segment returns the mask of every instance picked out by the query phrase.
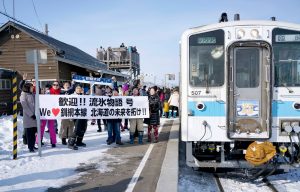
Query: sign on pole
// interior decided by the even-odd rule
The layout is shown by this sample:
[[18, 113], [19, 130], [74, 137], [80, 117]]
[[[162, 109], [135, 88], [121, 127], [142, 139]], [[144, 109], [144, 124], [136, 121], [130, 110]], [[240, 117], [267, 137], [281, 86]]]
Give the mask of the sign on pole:
[[39, 103], [39, 89], [40, 91], [39, 82], [38, 63], [42, 64], [46, 64], [47, 62], [47, 50], [35, 50], [37, 49], [33, 50], [26, 51], [26, 59], [28, 64], [34, 64], [35, 74], [36, 87], [35, 90], [36, 90], [35, 97], [35, 112], [37, 124], [38, 136], [38, 153], [40, 157], [42, 155], [41, 146], [41, 135], [40, 122]]
[[168, 74], [168, 80], [175, 80], [175, 74]]

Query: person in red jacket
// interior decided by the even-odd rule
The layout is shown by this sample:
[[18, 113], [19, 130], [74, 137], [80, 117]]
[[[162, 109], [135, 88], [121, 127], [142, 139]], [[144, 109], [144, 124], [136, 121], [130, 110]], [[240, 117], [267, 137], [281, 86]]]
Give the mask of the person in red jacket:
[[[46, 124], [47, 126], [48, 124], [49, 135], [50, 133], [50, 138], [52, 146], [52, 147], [56, 147], [56, 142], [57, 144], [56, 137], [55, 122], [54, 118], [52, 121], [52, 119], [50, 120], [41, 120], [41, 138], [42, 140], [44, 133]], [[59, 95], [61, 92], [60, 86], [58, 81], [54, 81], [51, 88], [50, 87], [49, 93], [52, 95]], [[38, 141], [38, 137], [36, 137], [36, 144]]]

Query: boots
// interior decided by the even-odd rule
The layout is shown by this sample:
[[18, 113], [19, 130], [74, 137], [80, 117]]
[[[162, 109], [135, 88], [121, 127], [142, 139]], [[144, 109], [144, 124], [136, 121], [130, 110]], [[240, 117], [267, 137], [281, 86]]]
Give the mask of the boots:
[[62, 145], [67, 145], [66, 138], [62, 138]]
[[117, 143], [115, 144], [119, 145], [123, 145], [125, 144], [121, 142], [121, 140], [115, 142]]
[[167, 118], [171, 118], [172, 114], [172, 110], [169, 110], [169, 117]]
[[23, 138], [23, 144], [26, 145], [27, 145], [27, 140], [25, 132], [26, 130], [25, 128], [24, 131], [22, 138]]
[[78, 148], [75, 144], [75, 140], [77, 139], [73, 138], [69, 138], [68, 141], [68, 148], [75, 150], [78, 150]]
[[154, 135], [155, 139], [154, 142], [157, 143], [158, 141], [158, 127], [156, 126], [153, 127], [154, 131]]
[[151, 132], [152, 126], [150, 124], [148, 127], [148, 140], [146, 141], [151, 142]]
[[139, 132], [138, 141], [139, 144], [143, 144], [143, 132], [141, 132], [143, 131]]
[[130, 134], [130, 144], [134, 144], [134, 135], [132, 134]]
[[102, 132], [102, 128], [100, 123], [100, 126], [98, 123], [98, 128], [97, 132]]
[[86, 147], [86, 144], [82, 142], [83, 138], [81, 137], [77, 137], [76, 146], [82, 147]]
[[177, 111], [175, 109], [173, 112], [173, 118], [176, 118], [177, 114]]

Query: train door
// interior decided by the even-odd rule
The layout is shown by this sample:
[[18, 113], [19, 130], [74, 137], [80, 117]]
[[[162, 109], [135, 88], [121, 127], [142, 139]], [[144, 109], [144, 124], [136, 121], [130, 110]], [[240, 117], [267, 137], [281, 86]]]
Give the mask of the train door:
[[234, 46], [230, 48], [229, 92], [229, 114], [228, 121], [229, 127], [229, 138], [244, 139], [269, 139], [270, 130], [270, 122], [271, 118], [270, 113], [270, 95], [271, 91], [270, 80], [271, 69], [270, 64], [270, 51], [264, 46], [249, 46]]

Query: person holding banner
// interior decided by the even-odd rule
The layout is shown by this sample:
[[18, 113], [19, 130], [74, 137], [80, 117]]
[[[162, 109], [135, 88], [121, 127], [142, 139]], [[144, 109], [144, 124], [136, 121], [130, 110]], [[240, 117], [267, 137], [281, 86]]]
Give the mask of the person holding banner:
[[[98, 120], [93, 119], [91, 123], [91, 125], [95, 125], [95, 122], [97, 122], [98, 129], [97, 132], [102, 132], [101, 121], [101, 119], [96, 119]], [[100, 85], [96, 85], [95, 88], [95, 95], [100, 96], [104, 95], [103, 94], [102, 87]]]
[[[87, 119], [76, 119], [75, 122], [75, 129], [77, 138], [76, 139], [76, 146], [81, 147], [86, 147], [86, 144], [82, 142], [83, 140], [83, 138], [87, 128]], [[81, 85], [77, 85], [76, 88], [74, 95], [84, 95], [89, 93], [89, 90], [85, 92], [85, 91]]]
[[[74, 123], [73, 119], [64, 119], [62, 120], [61, 121], [61, 125], [60, 129], [59, 136], [62, 140], [62, 144], [65, 145], [67, 145], [67, 141], [65, 140], [70, 137], [74, 130]], [[63, 85], [63, 89], [61, 89], [61, 94], [65, 94], [68, 95], [70, 94], [70, 90], [71, 86], [70, 82], [66, 81]]]
[[23, 109], [23, 126], [26, 131], [25, 130], [29, 152], [34, 152], [34, 149], [38, 149], [34, 147], [35, 143], [35, 135], [37, 131], [37, 123], [35, 113], [35, 101], [33, 93], [34, 88], [32, 84], [30, 83], [25, 83], [22, 87], [22, 92], [20, 97], [20, 101]]
[[[116, 141], [116, 144], [121, 145], [123, 145], [122, 141], [121, 143], [120, 129], [120, 125], [122, 120], [120, 119], [107, 119], [108, 138], [107, 143], [109, 145]], [[120, 96], [116, 88], [113, 92], [113, 96]]]
[[148, 142], [151, 142], [152, 128], [154, 131], [154, 135], [155, 139], [154, 142], [157, 143], [158, 141], [158, 127], [160, 124], [159, 109], [160, 111], [160, 99], [156, 92], [155, 86], [150, 89], [149, 101], [149, 105], [150, 117], [151, 118], [145, 119], [145, 123], [148, 124]]
[[[128, 120], [130, 121], [130, 144], [133, 144], [134, 142], [134, 135], [137, 129], [138, 133], [138, 142], [139, 144], [143, 144], [143, 135], [144, 131], [143, 126], [143, 118], [135, 118], [137, 119], [132, 119]], [[135, 87], [132, 92], [132, 95], [135, 96], [139, 96], [139, 89], [136, 87]]]
[[[87, 119], [76, 119], [75, 121], [74, 119], [75, 128], [71, 136], [69, 137], [68, 142], [68, 146], [69, 148], [74, 150], [78, 150], [78, 146], [82, 147], [86, 147], [86, 144], [82, 142], [83, 140], [83, 138], [87, 128]], [[72, 95], [83, 95], [84, 93], [84, 91], [81, 85], [77, 84], [75, 90], [74, 94]]]
[[[112, 96], [112, 90], [113, 90], [112, 86], [106, 86], [104, 90], [102, 91], [104, 91], [103, 94], [103, 95], [108, 96]], [[103, 119], [103, 122], [105, 130], [108, 130], [107, 125], [107, 119]], [[108, 143], [108, 140], [107, 141]]]
[[[55, 125], [55, 121], [54, 119], [52, 120], [41, 120], [41, 140], [43, 140], [43, 137], [45, 130], [46, 125], [48, 125], [48, 129], [49, 131], [51, 144], [53, 148], [56, 147], [56, 132]], [[52, 86], [49, 91], [50, 94], [60, 94], [59, 84], [58, 81], [54, 81], [56, 82], [53, 82]], [[38, 136], [36, 136], [36, 143], [38, 143]], [[43, 141], [42, 144], [43, 146]]]
[[[126, 128], [128, 131], [128, 119], [124, 119], [124, 127], [122, 123], [120, 124], [121, 128], [121, 131], [124, 132]], [[121, 91], [123, 92], [122, 96], [129, 96], [129, 90], [128, 89], [126, 90], [122, 91], [124, 90]], [[119, 94], [121, 97], [120, 93]]]

